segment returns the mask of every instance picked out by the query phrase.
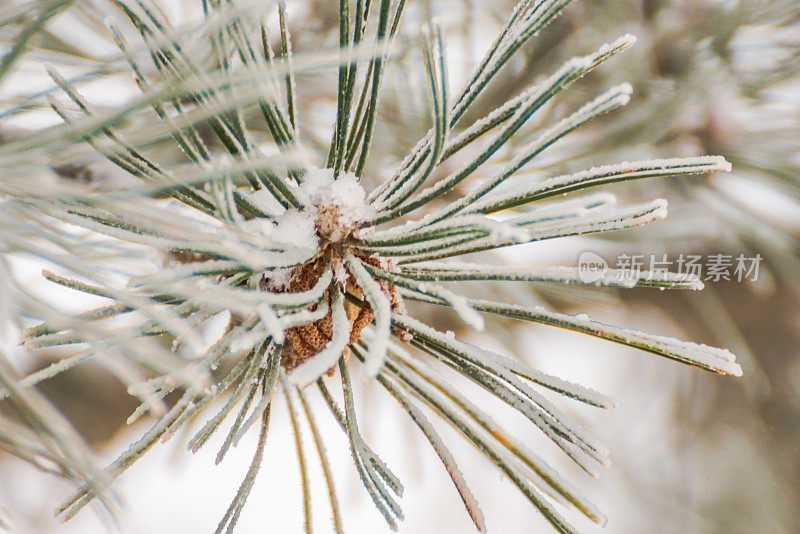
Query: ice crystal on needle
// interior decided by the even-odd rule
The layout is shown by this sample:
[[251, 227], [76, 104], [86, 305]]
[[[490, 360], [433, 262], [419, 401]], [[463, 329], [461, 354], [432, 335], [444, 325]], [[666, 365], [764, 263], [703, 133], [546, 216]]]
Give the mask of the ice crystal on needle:
[[[111, 304], [73, 318], [59, 317], [28, 330], [25, 341], [32, 348], [84, 343], [97, 352], [111, 350], [142, 405], [131, 418], [150, 412], [157, 422], [98, 477], [87, 479], [60, 512], [69, 519], [158, 441], [199, 416], [217, 399], [226, 402], [188, 441], [191, 451], [203, 447], [237, 405], [240, 409], [220, 448], [217, 461], [257, 422], [262, 426], [251, 468], [217, 530], [232, 531], [261, 464], [274, 390], [282, 389], [295, 433], [299, 433], [295, 399], [315, 430], [308, 386], [313, 384], [349, 440], [353, 462], [372, 501], [391, 527], [403, 516], [398, 501], [404, 486], [359, 434], [350, 369], [378, 382], [404, 409], [440, 457], [477, 529], [485, 530], [483, 515], [440, 434], [419, 408], [426, 405], [492, 461], [558, 531], [573, 532], [558, 508], [574, 508], [596, 523], [605, 522], [601, 512], [524, 445], [518, 443], [437, 370], [461, 374], [526, 417], [580, 467], [590, 473], [607, 464], [605, 448], [549, 399], [553, 393], [606, 409], [615, 403], [589, 388], [541, 373], [510, 357], [472, 346], [405, 313], [404, 300], [452, 309], [468, 326], [481, 330], [486, 314], [556, 326], [634, 347], [713, 372], [737, 375], [742, 372], [728, 351], [610, 326], [590, 319], [510, 303], [467, 298], [452, 283], [475, 281], [584, 283], [572, 267], [493, 266], [447, 260], [472, 253], [560, 237], [633, 228], [666, 216], [666, 200], [619, 207], [610, 193], [563, 196], [619, 181], [725, 171], [730, 165], [719, 156], [619, 163], [504, 189], [502, 184], [560, 139], [599, 116], [623, 107], [631, 97], [631, 85], [619, 84], [545, 128], [501, 166], [482, 167], [563, 90], [636, 41], [627, 35], [589, 55], [571, 59], [551, 75], [471, 124], [466, 124], [472, 104], [503, 65], [568, 4], [568, 0], [522, 0], [459, 93], [449, 93], [443, 34], [434, 24], [423, 33], [421, 50], [428, 84], [431, 128], [383, 183], [367, 193], [362, 183], [377, 121], [381, 85], [406, 2], [383, 0], [370, 9], [361, 1], [341, 3], [339, 57], [292, 54], [283, 3], [278, 3], [283, 60], [277, 62], [264, 27], [254, 36], [246, 13], [209, 1], [208, 24], [196, 29], [212, 44], [211, 71], [186, 52], [196, 32], [175, 30], [142, 0], [117, 0], [147, 48], [131, 50], [113, 22], [109, 28], [145, 95], [118, 110], [96, 112], [72, 82], [51, 74], [73, 106], [54, 99], [49, 102], [66, 123], [43, 131], [34, 144], [24, 139], [0, 147], [0, 155], [16, 165], [72, 155], [63, 139], [83, 139], [114, 163], [147, 183], [141, 190], [42, 197], [21, 172], [6, 205], [26, 210], [24, 220], [69, 223], [122, 242], [169, 252], [175, 261], [155, 272], [131, 274], [125, 288], [113, 286], [75, 262], [41, 248], [31, 250], [80, 275], [81, 281], [47, 273], [49, 281], [111, 300]], [[301, 158], [303, 138], [297, 132], [295, 76], [329, 65], [338, 71], [337, 111], [330, 148], [314, 162]], [[188, 355], [142, 342], [157, 336], [187, 336], [224, 311], [231, 323], [215, 344]], [[619, 282], [609, 275], [591, 283], [621, 287], [699, 288], [699, 280], [645, 272]], [[175, 142], [189, 162], [176, 167], [154, 160], [147, 150], [154, 119], [163, 143]], [[257, 109], [279, 155], [269, 159], [253, 141], [251, 109]], [[211, 230], [164, 206], [165, 194], [217, 223]], [[336, 519], [339, 509], [319, 436], [314, 432]], [[123, 333], [105, 326], [104, 320], [137, 311]], [[480, 170], [485, 179], [461, 197], [459, 185]], [[296, 442], [305, 489], [307, 484], [300, 438]], [[152, 79], [138, 63], [147, 61], [160, 73]], [[50, 371], [25, 378], [27, 386], [51, 376]], [[374, 47], [364, 47], [369, 27], [375, 31]], [[167, 407], [163, 398], [178, 391], [178, 402]], [[304, 490], [304, 509], [310, 522], [309, 493]], [[341, 403], [329, 387], [341, 383]], [[487, 142], [479, 149], [471, 143], [480, 136]], [[218, 141], [210, 146], [198, 130]]]

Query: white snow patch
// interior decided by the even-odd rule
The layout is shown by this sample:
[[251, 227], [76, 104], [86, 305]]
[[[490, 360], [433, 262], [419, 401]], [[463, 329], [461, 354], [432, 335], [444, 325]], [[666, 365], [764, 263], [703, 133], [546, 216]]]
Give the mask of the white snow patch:
[[[295, 195], [303, 205], [302, 209], [286, 209], [276, 219], [276, 225], [273, 233], [275, 241], [303, 248], [315, 248], [319, 246], [318, 235], [334, 243], [344, 238], [360, 224], [375, 213], [366, 202], [366, 193], [353, 173], [342, 173], [334, 179], [333, 169], [310, 168], [306, 173], [300, 186], [296, 188]], [[269, 197], [265, 194], [258, 197], [250, 197], [250, 201], [258, 202], [256, 206], [265, 211], [276, 206], [269, 205]]]
[[343, 172], [335, 179], [333, 169], [310, 168], [306, 173], [298, 190], [298, 199], [306, 206], [306, 210], [316, 210], [317, 227], [322, 231], [330, 235], [331, 240], [335, 241], [342, 238], [360, 223], [374, 215], [374, 211], [367, 203], [365, 191], [354, 174]]
[[252, 218], [254, 219], [246, 220], [241, 222], [241, 228], [250, 234], [255, 234], [272, 237], [275, 230], [275, 227], [270, 220], [263, 218]]
[[280, 203], [268, 189], [264, 188], [247, 195], [247, 200], [264, 213], [272, 217], [276, 217], [284, 212], [285, 208]]
[[274, 241], [301, 248], [316, 248], [318, 245], [318, 241], [315, 228], [315, 214], [309, 210], [305, 210], [289, 209], [277, 218], [273, 233]]

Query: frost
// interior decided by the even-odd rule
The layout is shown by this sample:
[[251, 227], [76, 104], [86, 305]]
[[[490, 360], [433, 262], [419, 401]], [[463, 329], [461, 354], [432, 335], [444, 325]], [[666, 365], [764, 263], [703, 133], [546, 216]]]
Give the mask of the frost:
[[252, 234], [258, 234], [268, 236], [272, 236], [274, 231], [274, 226], [268, 219], [262, 218], [255, 218], [243, 221], [240, 223], [243, 230]]
[[493, 212], [505, 207], [527, 203], [533, 200], [549, 197], [561, 192], [567, 192], [620, 180], [629, 180], [652, 177], [666, 177], [723, 171], [730, 171], [732, 165], [720, 156], [701, 156], [701, 157], [657, 159], [630, 162], [626, 161], [610, 165], [598, 166], [571, 174], [552, 177], [531, 185], [526, 183], [508, 187], [503, 192], [484, 197], [469, 206], [468, 212]]
[[[531, 146], [536, 148], [533, 152], [538, 153], [542, 147], [546, 147], [552, 140], [556, 140], [565, 134], [594, 118], [615, 108], [625, 105], [629, 102], [634, 89], [630, 83], [626, 82], [613, 87], [593, 100], [582, 106], [576, 111], [543, 132]], [[526, 152], [532, 151], [529, 148]]]
[[314, 382], [339, 361], [350, 339], [351, 326], [345, 309], [342, 295], [340, 291], [334, 291], [332, 298], [332, 323], [333, 336], [324, 349], [311, 358], [297, 366], [289, 375], [289, 382], [293, 385], [303, 387]]
[[348, 281], [349, 275], [346, 269], [341, 261], [332, 261], [332, 267], [335, 279], [343, 288]]
[[352, 255], [348, 255], [345, 260], [350, 271], [365, 294], [375, 314], [375, 335], [369, 344], [368, 351], [365, 361], [366, 377], [373, 378], [377, 376], [385, 361], [388, 348], [388, 343], [391, 333], [391, 305], [379, 284], [367, 271], [359, 260]]
[[637, 41], [636, 36], [629, 34], [625, 34], [613, 42], [604, 44], [597, 50], [596, 55], [599, 56], [604, 56], [633, 46]]
[[607, 324], [592, 320], [587, 314], [571, 315], [555, 313], [538, 306], [533, 309], [536, 314], [556, 321], [558, 326], [569, 328], [613, 341], [653, 352], [680, 361], [719, 373], [737, 376], [742, 376], [742, 369], [736, 361], [734, 355], [727, 350], [696, 343], [684, 341], [671, 337], [651, 334]]
[[329, 242], [338, 242], [346, 237], [374, 213], [366, 201], [366, 194], [355, 175], [350, 173], [341, 173], [336, 180], [332, 169], [311, 168], [306, 173], [300, 186], [296, 188], [295, 195], [304, 206], [300, 209], [288, 209], [277, 217], [274, 232], [274, 241], [302, 248], [317, 248], [319, 244], [318, 236]]
[[358, 225], [374, 214], [366, 200], [366, 193], [355, 175], [351, 173], [341, 173], [335, 180], [333, 169], [312, 168], [307, 171], [298, 191], [298, 198], [306, 207], [306, 211], [315, 212], [316, 225], [319, 232], [331, 241], [340, 241]]
[[656, 199], [650, 203], [619, 210], [606, 209], [588, 213], [576, 220], [546, 220], [527, 223], [533, 240], [551, 239], [550, 238], [618, 230], [640, 226], [658, 219], [665, 218], [667, 214], [667, 201], [663, 199]]
[[264, 276], [264, 281], [266, 282], [267, 288], [273, 291], [285, 291], [289, 289], [293, 269], [289, 268], [280, 268], [267, 272]]
[[[320, 245], [319, 236], [332, 243], [342, 240], [375, 212], [366, 203], [366, 194], [355, 175], [350, 173], [342, 173], [335, 180], [332, 169], [311, 168], [306, 173], [300, 186], [295, 188], [294, 194], [303, 205], [300, 209], [294, 208], [284, 209], [267, 189], [263, 189], [251, 194], [248, 198], [255, 206], [274, 219], [274, 224], [268, 225], [262, 218], [243, 223], [251, 230], [271, 236], [273, 243], [304, 249], [317, 249]], [[270, 277], [277, 288], [283, 287], [284, 283], [280, 278], [280, 274], [276, 273]]]
[[318, 240], [315, 227], [315, 218], [313, 213], [307, 210], [288, 209], [281, 216], [277, 218], [273, 233], [274, 241], [297, 247], [310, 249], [317, 248], [318, 244]]
[[277, 200], [269, 190], [265, 189], [261, 189], [248, 195], [247, 200], [260, 210], [271, 217], [275, 218], [286, 210]]
[[625, 270], [609, 269], [595, 277], [588, 278], [581, 267], [549, 266], [504, 266], [447, 261], [443, 262], [432, 261], [409, 266], [403, 266], [403, 274], [414, 279], [442, 281], [479, 280], [533, 281], [555, 282], [564, 284], [589, 283], [600, 286], [612, 286], [629, 288], [641, 285], [682, 288], [695, 289], [702, 289], [703, 283], [696, 277], [681, 273], [650, 271], [641, 271], [632, 275]]

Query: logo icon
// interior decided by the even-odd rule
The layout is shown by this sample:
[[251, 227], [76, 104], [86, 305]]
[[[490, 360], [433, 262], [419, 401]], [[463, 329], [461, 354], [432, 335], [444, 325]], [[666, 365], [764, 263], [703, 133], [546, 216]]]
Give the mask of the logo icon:
[[604, 278], [608, 270], [608, 264], [602, 257], [595, 253], [590, 251], [583, 251], [578, 258], [578, 278], [585, 283], [594, 283]]

